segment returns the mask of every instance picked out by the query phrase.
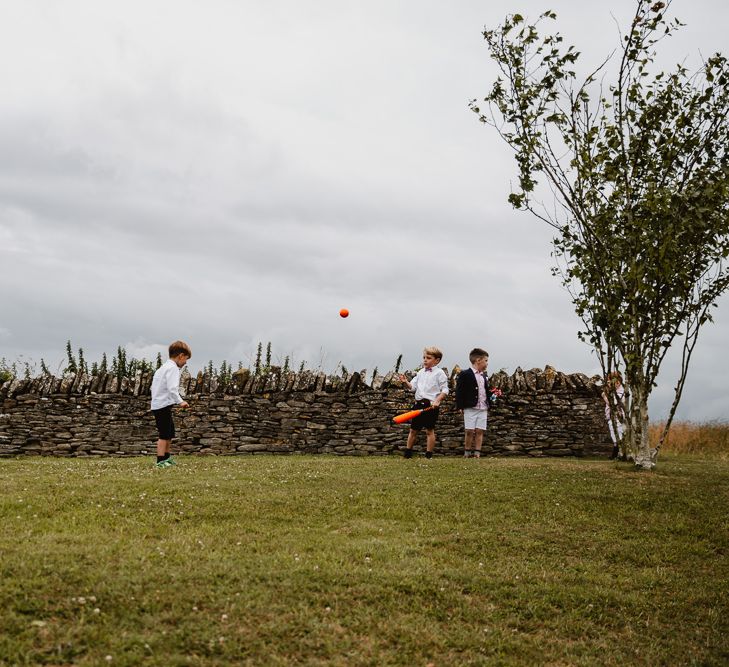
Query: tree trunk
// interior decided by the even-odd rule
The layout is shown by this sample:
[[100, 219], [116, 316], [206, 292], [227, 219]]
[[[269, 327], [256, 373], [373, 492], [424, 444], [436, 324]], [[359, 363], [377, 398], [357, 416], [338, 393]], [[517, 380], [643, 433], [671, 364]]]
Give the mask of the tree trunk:
[[638, 386], [633, 388], [633, 400], [631, 406], [630, 414], [632, 437], [632, 448], [634, 452], [635, 461], [635, 465], [646, 470], [651, 470], [656, 466], [652, 456], [649, 439], [648, 391], [642, 386]]

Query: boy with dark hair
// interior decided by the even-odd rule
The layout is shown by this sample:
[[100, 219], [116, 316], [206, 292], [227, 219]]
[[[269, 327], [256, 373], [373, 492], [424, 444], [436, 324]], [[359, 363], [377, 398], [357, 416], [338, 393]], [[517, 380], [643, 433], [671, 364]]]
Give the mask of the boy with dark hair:
[[468, 354], [471, 367], [460, 372], [457, 378], [455, 392], [456, 407], [463, 412], [465, 433], [464, 457], [480, 458], [483, 436], [487, 426], [488, 409], [490, 389], [486, 372], [489, 356], [487, 352], [480, 348], [475, 348]]
[[157, 444], [157, 467], [162, 468], [169, 467], [176, 464], [170, 455], [171, 443], [175, 435], [175, 429], [172, 417], [172, 406], [177, 405], [185, 409], [190, 405], [179, 395], [180, 371], [191, 357], [191, 350], [188, 344], [182, 341], [176, 341], [169, 345], [169, 359], [154, 373], [151, 389], [151, 408], [154, 415], [159, 437]]

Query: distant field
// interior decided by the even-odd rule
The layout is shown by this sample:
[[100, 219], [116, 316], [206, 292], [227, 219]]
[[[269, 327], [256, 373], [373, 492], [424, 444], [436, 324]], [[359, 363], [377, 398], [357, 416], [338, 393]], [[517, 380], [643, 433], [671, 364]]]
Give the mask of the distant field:
[[594, 460], [458, 459], [347, 458], [292, 456], [182, 458], [176, 468], [156, 470], [150, 458], [93, 460], [34, 458], [0, 460], [0, 665], [432, 665], [726, 665], [729, 661], [729, 462], [725, 458], [668, 454], [653, 473], [635, 472], [630, 464]]
[[[716, 421], [703, 423], [689, 422], [673, 422], [666, 444], [665, 442], [663, 449], [663, 453], [669, 453], [719, 456], [723, 458], [729, 458], [729, 422]], [[652, 445], [656, 446], [666, 422], [660, 422], [650, 425], [650, 437]]]

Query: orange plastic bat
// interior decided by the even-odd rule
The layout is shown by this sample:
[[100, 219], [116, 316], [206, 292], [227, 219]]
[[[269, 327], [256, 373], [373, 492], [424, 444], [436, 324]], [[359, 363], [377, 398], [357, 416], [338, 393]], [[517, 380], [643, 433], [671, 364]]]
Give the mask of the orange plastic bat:
[[421, 409], [417, 409], [406, 412], [396, 416], [393, 419], [394, 422], [398, 424], [404, 423], [411, 420], [426, 411], [432, 409], [436, 406], [432, 406], [427, 408]]

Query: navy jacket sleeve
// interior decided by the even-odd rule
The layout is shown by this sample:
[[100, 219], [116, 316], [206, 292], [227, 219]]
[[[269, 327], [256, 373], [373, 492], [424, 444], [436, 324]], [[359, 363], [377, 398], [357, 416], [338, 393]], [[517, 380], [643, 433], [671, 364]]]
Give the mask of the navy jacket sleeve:
[[459, 373], [456, 380], [455, 399], [457, 409], [463, 409], [470, 406], [470, 399], [471, 389], [469, 380], [473, 378], [473, 373], [469, 370], [464, 370]]

